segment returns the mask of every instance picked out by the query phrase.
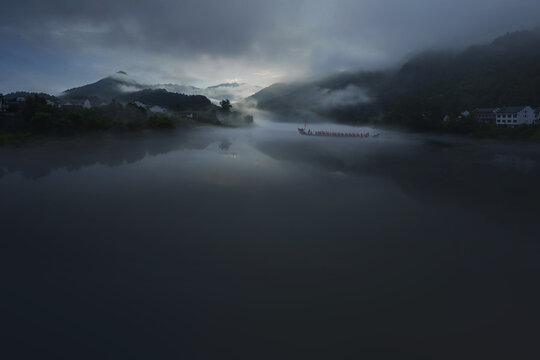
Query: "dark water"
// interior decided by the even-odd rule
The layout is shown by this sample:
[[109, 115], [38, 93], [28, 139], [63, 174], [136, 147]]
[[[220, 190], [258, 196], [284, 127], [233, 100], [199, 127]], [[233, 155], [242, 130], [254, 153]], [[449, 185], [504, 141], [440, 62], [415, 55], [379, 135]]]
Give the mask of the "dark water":
[[540, 147], [536, 145], [492, 142], [386, 132], [378, 139], [334, 139], [297, 136], [294, 125], [264, 123], [254, 128], [241, 130], [205, 128], [175, 133], [84, 137], [0, 149], [1, 298], [3, 358], [282, 359], [388, 359], [539, 359], [540, 299], [538, 287], [540, 271]]

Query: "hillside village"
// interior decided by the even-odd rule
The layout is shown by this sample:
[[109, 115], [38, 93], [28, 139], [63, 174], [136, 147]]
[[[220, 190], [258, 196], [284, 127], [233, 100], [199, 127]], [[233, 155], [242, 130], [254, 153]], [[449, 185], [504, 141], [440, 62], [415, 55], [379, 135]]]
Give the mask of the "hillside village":
[[191, 126], [198, 124], [221, 125], [235, 127], [253, 124], [253, 117], [233, 110], [227, 99], [228, 107], [213, 105], [209, 99], [203, 96], [179, 94], [160, 89], [158, 90], [143, 90], [120, 98], [120, 100], [86, 96], [57, 97], [42, 93], [18, 92], [0, 96], [0, 144], [14, 143], [38, 134], [73, 134], [97, 131], [136, 131], [146, 129], [160, 129]]
[[[116, 100], [108, 101], [97, 98], [58, 98], [50, 96], [45, 98], [45, 102], [49, 106], [66, 109], [82, 108], [87, 109], [104, 107], [109, 105]], [[27, 99], [27, 96], [17, 96], [5, 97], [0, 94], [0, 112], [16, 112], [23, 106]], [[152, 113], [167, 113], [167, 109], [161, 106], [157, 105], [146, 104], [140, 101], [134, 101], [128, 104], [135, 105]], [[180, 115], [190, 118], [194, 117], [193, 113], [186, 113]]]
[[167, 129], [199, 123], [219, 124], [216, 114], [217, 106], [206, 103], [206, 97], [201, 99], [189, 97], [186, 102], [191, 101], [190, 106], [181, 107], [177, 106], [168, 107], [155, 105], [149, 105], [139, 101], [123, 102], [112, 100], [108, 101], [97, 98], [59, 98], [45, 94], [13, 93], [5, 96], [0, 96], [0, 144], [18, 142], [36, 135], [64, 135], [100, 131], [136, 131], [146, 129]]

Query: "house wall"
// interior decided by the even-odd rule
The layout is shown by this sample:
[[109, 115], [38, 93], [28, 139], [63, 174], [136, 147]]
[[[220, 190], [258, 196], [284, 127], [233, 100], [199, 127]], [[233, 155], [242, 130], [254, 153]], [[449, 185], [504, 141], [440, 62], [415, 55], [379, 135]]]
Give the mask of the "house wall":
[[527, 107], [522, 110], [518, 116], [518, 124], [533, 124], [535, 119], [535, 115], [534, 111], [531, 107]]
[[495, 113], [476, 113], [475, 116], [476, 120], [481, 122], [490, 123], [494, 123], [496, 119], [496, 117]]
[[526, 124], [533, 124], [535, 120], [535, 115], [534, 110], [530, 107], [525, 107], [519, 112], [514, 114], [506, 113], [497, 113], [496, 118], [496, 124], [499, 125], [512, 127], [521, 125]]
[[503, 113], [505, 114], [498, 113], [496, 116], [496, 124], [498, 125], [505, 126], [509, 126], [513, 127], [514, 125], [517, 126], [517, 120], [518, 122], [517, 114], [511, 114]]

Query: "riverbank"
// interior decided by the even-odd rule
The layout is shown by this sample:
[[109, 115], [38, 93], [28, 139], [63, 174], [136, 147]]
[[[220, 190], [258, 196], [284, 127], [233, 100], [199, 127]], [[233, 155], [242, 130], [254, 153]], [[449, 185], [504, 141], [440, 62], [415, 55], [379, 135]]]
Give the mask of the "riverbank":
[[493, 124], [486, 124], [475, 121], [471, 119], [459, 119], [446, 122], [441, 125], [438, 130], [444, 134], [457, 134], [467, 136], [474, 138], [480, 138], [506, 140], [521, 140], [540, 141], [540, 125], [536, 124], [526, 125], [522, 125], [514, 127], [504, 127]]

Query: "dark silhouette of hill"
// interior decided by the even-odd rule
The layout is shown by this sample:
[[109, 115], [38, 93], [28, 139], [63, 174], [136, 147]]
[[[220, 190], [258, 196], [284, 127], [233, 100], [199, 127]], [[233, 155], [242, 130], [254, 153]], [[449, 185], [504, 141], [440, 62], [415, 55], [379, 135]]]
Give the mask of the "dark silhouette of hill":
[[135, 91], [144, 89], [145, 87], [133, 79], [126, 73], [122, 71], [120, 71], [115, 74], [102, 79], [94, 83], [67, 90], [62, 93], [63, 97], [71, 98], [78, 97], [97, 97], [106, 100], [118, 99], [120, 96], [129, 91]]
[[211, 106], [211, 101], [203, 95], [187, 95], [169, 92], [163, 89], [151, 90], [150, 88], [136, 92], [126, 93], [118, 97], [119, 100], [127, 103], [137, 101], [147, 104], [156, 105], [168, 108], [174, 110], [192, 110], [203, 109]]
[[50, 100], [53, 101], [58, 101], [58, 99], [54, 96], [45, 93], [39, 92], [41, 93], [31, 92], [22, 91], [19, 91], [10, 93], [4, 95], [4, 99], [8, 101], [14, 101], [18, 98], [21, 97], [25, 98], [29, 96], [33, 96], [36, 95], [44, 99]]

